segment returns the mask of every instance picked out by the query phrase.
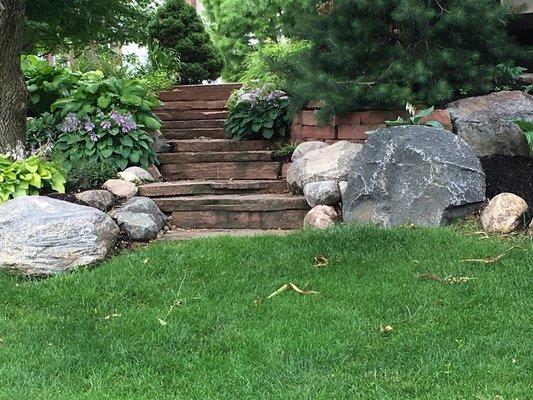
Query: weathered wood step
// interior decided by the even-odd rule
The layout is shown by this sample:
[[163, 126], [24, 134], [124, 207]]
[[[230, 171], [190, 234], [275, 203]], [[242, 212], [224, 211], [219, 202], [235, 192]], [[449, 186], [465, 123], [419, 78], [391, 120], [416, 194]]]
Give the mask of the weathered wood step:
[[193, 139], [202, 137], [216, 139], [223, 139], [229, 137], [223, 128], [202, 128], [190, 129], [192, 128], [184, 129], [170, 129], [163, 128], [161, 131], [164, 137], [168, 139]]
[[224, 110], [226, 105], [227, 99], [222, 100], [204, 100], [182, 101], [166, 101], [160, 109], [163, 110], [205, 110], [203, 109], [212, 110]]
[[227, 100], [233, 91], [242, 87], [242, 84], [236, 83], [232, 83], [228, 84], [204, 85], [182, 85], [171, 91], [159, 92], [159, 99], [164, 102], [167, 101], [192, 101], [201, 99], [202, 100]]
[[228, 115], [228, 111], [226, 110], [162, 110], [164, 109], [155, 111], [155, 114], [159, 116], [163, 121], [171, 121], [194, 120], [222, 119], [226, 119]]
[[174, 197], [154, 199], [163, 212], [172, 212], [172, 226], [182, 229], [296, 229], [301, 227], [309, 207], [304, 197], [285, 194], [265, 194], [261, 195], [216, 195], [184, 197]]
[[233, 194], [227, 195], [210, 195], [188, 196], [169, 197], [154, 199], [156, 203], [163, 212], [186, 211], [254, 211], [259, 212], [274, 211], [297, 210], [309, 210], [309, 206], [304, 196], [287, 194], [262, 194], [240, 195]]
[[158, 240], [163, 241], [180, 241], [224, 236], [239, 237], [262, 236], [280, 236], [287, 235], [294, 232], [294, 230], [289, 230], [271, 229], [267, 230], [261, 229], [193, 229], [191, 230], [178, 229], [169, 231], [160, 237]]
[[159, 160], [161, 164], [190, 163], [219, 162], [234, 162], [257, 161], [273, 161], [274, 151], [264, 150], [266, 151], [241, 151], [219, 152], [189, 152], [169, 153], [159, 154]]
[[234, 179], [243, 180], [256, 179], [277, 180], [281, 171], [281, 162], [209, 162], [207, 163], [162, 164], [161, 169], [163, 177], [167, 180], [210, 179], [219, 180]]
[[237, 141], [229, 139], [194, 139], [190, 140], [171, 140], [168, 142], [172, 147], [173, 151], [178, 152], [212, 152], [243, 151], [254, 151], [267, 150], [272, 148], [272, 142], [263, 140], [243, 141]]
[[225, 119], [207, 119], [205, 120], [193, 120], [171, 121], [164, 121], [163, 125], [163, 129], [170, 129], [175, 128], [173, 129], [196, 128], [224, 128]]
[[150, 197], [166, 197], [196, 195], [215, 194], [234, 194], [283, 193], [287, 192], [287, 183], [283, 180], [226, 180], [224, 181], [183, 181], [165, 182], [143, 185], [139, 187], [139, 195]]

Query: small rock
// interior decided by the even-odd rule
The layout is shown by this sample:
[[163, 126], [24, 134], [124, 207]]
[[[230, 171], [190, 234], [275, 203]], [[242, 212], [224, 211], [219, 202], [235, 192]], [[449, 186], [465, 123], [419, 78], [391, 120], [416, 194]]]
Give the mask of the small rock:
[[528, 210], [528, 204], [520, 197], [511, 193], [501, 193], [493, 198], [481, 214], [481, 222], [484, 229], [487, 233], [498, 233], [505, 234], [510, 233], [517, 229], [521, 224], [525, 222], [525, 216]]
[[154, 165], [151, 165], [148, 169], [148, 171], [155, 181], [161, 181], [162, 179], [162, 175], [158, 168]]
[[339, 203], [340, 197], [339, 185], [334, 181], [322, 181], [318, 182], [314, 182], [308, 183], [304, 186], [304, 195], [308, 203], [312, 207], [319, 205], [327, 205], [331, 206], [335, 205]]
[[112, 179], [107, 181], [103, 184], [103, 188], [118, 197], [125, 198], [130, 198], [136, 195], [138, 191], [138, 189], [136, 185], [130, 182], [124, 180], [116, 179]]
[[306, 216], [304, 220], [304, 228], [313, 228], [324, 229], [334, 225], [339, 216], [333, 207], [324, 205], [318, 205], [310, 210]]
[[130, 173], [131, 172], [122, 171], [117, 174], [120, 179], [125, 181], [130, 182], [136, 185], [138, 185], [142, 184], [142, 180], [134, 174]]
[[48, 276], [71, 270], [77, 267], [92, 265], [105, 259], [114, 248], [119, 232], [118, 227], [108, 215], [94, 208], [41, 196], [28, 196], [9, 201], [0, 206], [0, 268], [16, 273], [28, 276]]
[[352, 164], [362, 147], [362, 144], [354, 144], [347, 141], [340, 141], [332, 145], [307, 152], [307, 153], [292, 163], [287, 172], [287, 182], [290, 190], [295, 193], [302, 193], [305, 184], [312, 182], [325, 181], [332, 180], [336, 182], [347, 180], [350, 169]]
[[152, 146], [155, 152], [158, 153], [165, 153], [171, 151], [171, 147], [164, 138], [163, 134], [159, 131], [152, 131], [150, 134], [153, 140]]
[[75, 197], [78, 201], [83, 203], [88, 206], [93, 207], [105, 212], [109, 210], [113, 206], [114, 202], [114, 198], [113, 194], [106, 190], [90, 190], [75, 194]]
[[293, 162], [300, 158], [310, 151], [327, 147], [329, 146], [327, 143], [319, 141], [308, 141], [302, 143], [297, 146], [292, 155], [291, 160]]
[[150, 183], [155, 182], [155, 179], [150, 172], [142, 168], [137, 166], [127, 168], [122, 172], [125, 173], [131, 174], [135, 176], [143, 183]]
[[339, 189], [341, 198], [341, 202], [344, 203], [345, 195], [346, 195], [346, 191], [348, 184], [348, 182], [346, 181], [342, 181], [337, 185], [339, 185]]
[[132, 240], [141, 241], [148, 241], [156, 238], [160, 231], [164, 228], [167, 223], [167, 218], [160, 210], [152, 199], [145, 197], [134, 197], [126, 202], [122, 207], [111, 213], [112, 217], [116, 220], [119, 226]]

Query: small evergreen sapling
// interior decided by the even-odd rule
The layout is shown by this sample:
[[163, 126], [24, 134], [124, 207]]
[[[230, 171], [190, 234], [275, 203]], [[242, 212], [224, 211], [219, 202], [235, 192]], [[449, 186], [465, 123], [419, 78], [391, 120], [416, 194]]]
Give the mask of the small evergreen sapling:
[[221, 54], [214, 46], [196, 10], [183, 0], [167, 0], [157, 11], [149, 29], [151, 48], [159, 47], [171, 49], [179, 55], [179, 74], [181, 78], [181, 83], [188, 84], [200, 83], [204, 80], [212, 80], [218, 78], [223, 67], [223, 60]]

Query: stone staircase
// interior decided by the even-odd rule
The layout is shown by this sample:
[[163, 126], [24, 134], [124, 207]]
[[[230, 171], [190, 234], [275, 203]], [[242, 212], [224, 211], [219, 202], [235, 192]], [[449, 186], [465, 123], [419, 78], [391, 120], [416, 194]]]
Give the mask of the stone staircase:
[[153, 198], [162, 211], [170, 215], [173, 229], [190, 230], [206, 229], [211, 230], [242, 230], [248, 232], [259, 230], [287, 230], [300, 228], [309, 207], [304, 197], [288, 194], [285, 179], [281, 178], [282, 163], [275, 160], [271, 142], [258, 140], [237, 142], [227, 138], [223, 128], [227, 112], [225, 104], [230, 94], [239, 85], [182, 86], [171, 92], [161, 93], [160, 98], [165, 104], [157, 113], [163, 121], [162, 133], [172, 147], [171, 152], [159, 155], [164, 182], [144, 185], [139, 188], [139, 195]]

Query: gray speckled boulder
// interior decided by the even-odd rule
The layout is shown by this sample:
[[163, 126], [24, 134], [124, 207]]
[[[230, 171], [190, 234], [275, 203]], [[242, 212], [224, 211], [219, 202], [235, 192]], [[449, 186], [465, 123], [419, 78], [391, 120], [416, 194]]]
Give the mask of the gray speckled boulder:
[[0, 267], [25, 276], [47, 276], [70, 270], [76, 267], [91, 265], [104, 259], [114, 247], [119, 233], [118, 227], [108, 215], [94, 208], [40, 196], [41, 197], [24, 197], [9, 201], [0, 207]]
[[307, 183], [304, 187], [304, 195], [308, 203], [312, 207], [319, 205], [328, 205], [332, 206], [338, 204], [340, 200], [340, 194], [339, 185], [334, 181], [323, 181], [319, 182], [315, 182]]
[[414, 224], [420, 226], [438, 226], [456, 218], [464, 216], [481, 206], [485, 200], [485, 177], [479, 160], [466, 143], [457, 136], [446, 131], [425, 126], [404, 126], [377, 130], [366, 142], [356, 160], [352, 163], [343, 205], [343, 218], [345, 222], [357, 222], [378, 224], [386, 227], [405, 224]]
[[353, 162], [362, 147], [362, 144], [354, 144], [347, 141], [340, 141], [326, 147], [310, 151], [292, 163], [287, 172], [287, 181], [290, 190], [295, 193], [302, 193], [305, 184], [312, 182], [325, 181], [331, 180], [337, 182], [342, 181], [347, 179], [348, 173]]
[[159, 233], [167, 223], [167, 219], [157, 206], [152, 199], [145, 197], [134, 197], [126, 202], [123, 206], [112, 213], [112, 217], [115, 219], [119, 226], [132, 240], [139, 241], [148, 241], [156, 238]]
[[497, 155], [518, 156], [528, 156], [530, 152], [526, 137], [520, 128], [511, 121], [518, 119], [533, 121], [533, 96], [520, 91], [503, 91], [487, 95], [462, 99], [448, 104], [447, 109], [452, 119], [454, 130], [472, 149], [478, 157]]
[[294, 162], [309, 152], [315, 150], [327, 147], [329, 146], [327, 143], [319, 141], [306, 141], [308, 142], [303, 142], [298, 145], [294, 151], [291, 157], [291, 161]]

